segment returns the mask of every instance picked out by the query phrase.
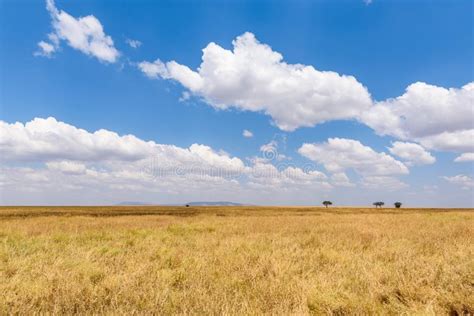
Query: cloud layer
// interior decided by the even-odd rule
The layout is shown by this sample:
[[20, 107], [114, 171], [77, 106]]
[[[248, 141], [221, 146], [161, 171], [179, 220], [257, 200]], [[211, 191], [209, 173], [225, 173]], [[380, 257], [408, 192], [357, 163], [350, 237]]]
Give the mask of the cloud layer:
[[222, 151], [217, 151], [206, 145], [194, 144], [186, 148], [170, 145], [159, 144], [152, 141], [145, 141], [133, 135], [119, 135], [114, 132], [102, 129], [93, 133], [51, 118], [36, 118], [26, 123], [8, 123], [0, 120], [0, 141], [2, 178], [0, 184], [2, 191], [30, 189], [39, 192], [47, 191], [52, 192], [60, 188], [90, 192], [91, 188], [106, 190], [138, 192], [182, 193], [187, 195], [212, 192], [222, 194], [228, 191], [240, 192], [245, 196], [250, 196], [255, 193], [255, 188], [272, 195], [277, 191], [295, 192], [299, 190], [330, 190], [332, 187], [323, 173], [317, 170], [305, 169], [290, 165], [276, 166], [269, 159], [252, 161], [247, 165], [238, 157], [233, 157]]

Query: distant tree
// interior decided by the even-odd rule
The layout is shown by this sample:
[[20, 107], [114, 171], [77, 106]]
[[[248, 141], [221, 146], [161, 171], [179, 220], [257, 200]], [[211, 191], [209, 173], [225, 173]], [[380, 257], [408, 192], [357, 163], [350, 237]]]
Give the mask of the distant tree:
[[373, 204], [376, 208], [379, 207], [381, 208], [384, 204], [384, 202], [380, 201], [376, 202], [373, 203]]
[[332, 201], [323, 201], [322, 203], [326, 208], [334, 203], [330, 202]]
[[400, 208], [402, 205], [402, 203], [400, 202], [395, 202], [394, 205], [396, 208]]
[[184, 206], [188, 207], [191, 205], [187, 204]]

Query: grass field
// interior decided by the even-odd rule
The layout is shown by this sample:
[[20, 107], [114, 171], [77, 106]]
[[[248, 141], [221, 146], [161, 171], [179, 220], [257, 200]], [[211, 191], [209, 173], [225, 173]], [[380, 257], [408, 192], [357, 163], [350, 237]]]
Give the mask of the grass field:
[[74, 313], [237, 314], [333, 314], [474, 314], [474, 212], [470, 210], [332, 208], [196, 207], [2, 207], [0, 213], [0, 314], [18, 313], [22, 314], [41, 313], [69, 314]]

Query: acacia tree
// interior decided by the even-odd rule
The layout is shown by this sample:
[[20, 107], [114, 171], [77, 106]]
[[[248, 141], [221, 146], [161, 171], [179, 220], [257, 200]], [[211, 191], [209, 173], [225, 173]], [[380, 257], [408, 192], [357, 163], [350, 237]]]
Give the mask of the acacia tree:
[[327, 209], [328, 206], [334, 204], [330, 201], [323, 201], [322, 203]]
[[400, 208], [402, 205], [402, 203], [400, 202], [395, 202], [394, 205], [396, 208]]
[[373, 204], [376, 208], [379, 207], [381, 208], [384, 204], [384, 202], [380, 201], [376, 202], [373, 203]]

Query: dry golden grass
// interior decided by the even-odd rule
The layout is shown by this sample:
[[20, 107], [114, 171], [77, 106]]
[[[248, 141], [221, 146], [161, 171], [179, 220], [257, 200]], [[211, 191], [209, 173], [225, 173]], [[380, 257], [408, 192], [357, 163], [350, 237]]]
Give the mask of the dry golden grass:
[[225, 207], [108, 207], [0, 208], [0, 314], [18, 313], [23, 314], [42, 313], [65, 314], [79, 313], [168, 314], [394, 314], [474, 314], [474, 214], [473, 210], [356, 209]]

